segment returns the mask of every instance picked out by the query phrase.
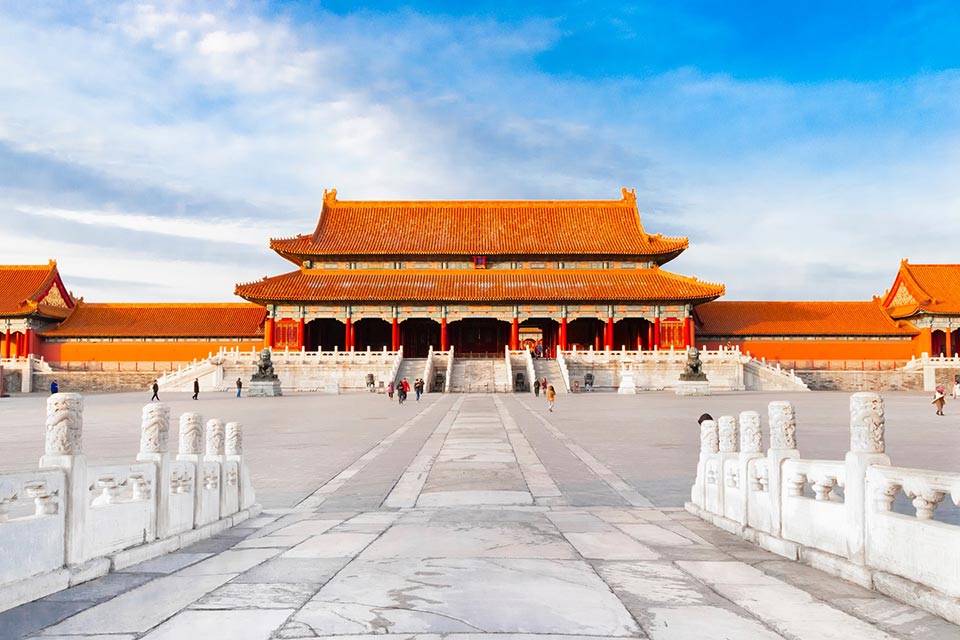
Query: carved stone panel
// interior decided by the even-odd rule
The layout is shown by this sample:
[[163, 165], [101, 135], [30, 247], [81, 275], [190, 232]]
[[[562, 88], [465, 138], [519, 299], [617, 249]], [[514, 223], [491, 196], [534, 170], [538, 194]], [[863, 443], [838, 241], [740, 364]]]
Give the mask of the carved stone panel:
[[868, 453], [884, 453], [885, 449], [884, 434], [885, 429], [884, 402], [882, 397], [878, 393], [864, 392], [852, 394], [850, 401], [850, 451]]
[[740, 451], [744, 453], [758, 453], [762, 452], [762, 434], [760, 416], [758, 412], [754, 411], [745, 411], [740, 413]]
[[140, 453], [166, 453], [168, 448], [170, 408], [166, 405], [161, 403], [151, 403], [144, 406], [142, 413], [140, 448]]
[[179, 440], [179, 454], [188, 454], [199, 455], [202, 453], [203, 435], [203, 426], [201, 414], [189, 412], [180, 415]]
[[226, 440], [225, 450], [227, 455], [242, 455], [243, 451], [242, 440], [242, 424], [238, 422], [229, 422], [225, 424]]
[[792, 403], [783, 401], [770, 402], [768, 409], [770, 434], [770, 449], [796, 449], [796, 421], [795, 410]]
[[712, 420], [704, 420], [700, 425], [700, 449], [701, 453], [717, 453], [719, 450], [719, 440], [718, 427], [716, 422]]
[[82, 429], [83, 399], [81, 395], [76, 393], [58, 393], [49, 397], [47, 401], [47, 409], [45, 451], [45, 455], [77, 455], [82, 453]]
[[224, 455], [225, 449], [225, 425], [223, 421], [218, 419], [212, 419], [207, 422], [206, 437], [206, 456], [220, 456]]
[[719, 452], [737, 452], [738, 430], [736, 420], [733, 416], [720, 416], [718, 423], [719, 447]]

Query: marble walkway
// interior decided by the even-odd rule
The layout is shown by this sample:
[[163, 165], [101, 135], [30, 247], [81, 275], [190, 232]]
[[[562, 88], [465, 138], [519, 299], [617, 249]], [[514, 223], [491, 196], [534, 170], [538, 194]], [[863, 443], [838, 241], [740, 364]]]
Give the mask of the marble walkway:
[[[557, 427], [541, 399], [506, 396], [447, 396], [423, 408], [294, 508], [271, 510], [215, 538], [0, 614], [0, 638], [190, 639], [359, 638], [388, 633], [405, 638], [553, 638], [760, 639], [959, 638], [960, 629], [936, 617], [761, 550], [700, 521], [680, 509], [659, 508]], [[636, 451], [637, 465], [644, 464], [644, 451]]]

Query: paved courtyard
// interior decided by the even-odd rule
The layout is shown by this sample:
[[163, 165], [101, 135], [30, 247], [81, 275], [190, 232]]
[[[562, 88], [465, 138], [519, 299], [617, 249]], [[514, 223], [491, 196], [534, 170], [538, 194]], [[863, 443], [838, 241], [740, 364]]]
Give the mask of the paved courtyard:
[[[848, 445], [847, 394], [736, 394], [686, 399], [663, 393], [623, 397], [610, 394], [560, 396], [555, 413], [534, 396], [431, 395], [402, 407], [374, 395], [299, 395], [273, 399], [170, 395], [173, 415], [189, 410], [246, 424], [245, 447], [264, 514], [212, 539], [0, 614], [0, 638], [251, 638], [363, 637], [387, 632], [407, 638], [567, 638], [958, 638], [960, 629], [936, 617], [761, 550], [696, 519], [681, 509], [694, 476], [698, 442], [696, 417], [705, 410], [715, 416], [764, 407], [772, 399], [792, 399], [798, 407], [798, 445], [805, 458], [841, 458]], [[924, 394], [888, 395], [888, 449], [896, 465], [954, 470], [960, 449], [960, 411], [936, 418]], [[131, 460], [137, 451], [141, 395], [88, 396], [84, 436], [85, 450], [93, 462]], [[0, 470], [34, 468], [43, 448], [43, 397], [0, 400]]]

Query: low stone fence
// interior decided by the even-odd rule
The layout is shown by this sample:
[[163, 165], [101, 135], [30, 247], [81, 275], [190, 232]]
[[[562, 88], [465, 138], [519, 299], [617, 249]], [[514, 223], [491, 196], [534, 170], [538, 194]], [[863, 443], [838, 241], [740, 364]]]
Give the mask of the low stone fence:
[[[768, 449], [763, 452], [760, 415], [753, 411], [742, 412], [739, 417], [721, 416], [717, 421], [707, 420], [700, 425], [701, 447], [696, 479], [687, 509], [705, 520], [787, 558], [798, 560], [926, 610], [960, 625], [960, 525], [934, 520], [935, 510], [948, 495], [955, 504], [960, 504], [960, 474], [894, 467], [885, 451], [883, 398], [876, 393], [853, 393], [850, 400], [850, 449], [843, 460], [805, 460], [797, 449], [795, 410], [790, 402], [771, 402], [768, 411], [770, 440]], [[893, 512], [894, 500], [901, 492], [912, 501], [912, 515]]]
[[82, 450], [83, 398], [77, 393], [58, 393], [47, 400], [45, 453], [36, 472], [0, 473], [0, 610], [4, 610], [164, 553], [170, 552], [222, 531], [259, 511], [243, 454], [241, 424], [213, 419], [204, 424], [199, 413], [185, 413], [180, 417], [178, 454], [170, 453], [168, 445], [170, 410], [165, 404], [153, 403], [143, 407], [140, 448], [135, 463], [118, 465], [89, 465]]

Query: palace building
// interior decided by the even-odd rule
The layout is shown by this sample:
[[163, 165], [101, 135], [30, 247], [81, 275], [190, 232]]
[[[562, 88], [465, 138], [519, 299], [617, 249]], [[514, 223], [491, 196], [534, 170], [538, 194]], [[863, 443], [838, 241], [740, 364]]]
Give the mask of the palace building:
[[297, 266], [292, 272], [236, 286], [237, 295], [267, 308], [265, 331], [269, 347], [312, 350], [402, 348], [406, 357], [423, 357], [430, 348], [446, 351], [452, 345], [457, 354], [501, 354], [506, 346], [516, 350], [524, 340], [539, 342], [548, 353], [576, 345], [603, 350], [627, 345], [629, 349], [681, 348], [695, 341], [694, 307], [724, 294], [723, 286], [672, 273], [661, 267], [688, 248], [688, 239], [648, 234], [641, 224], [634, 192], [624, 189], [619, 200], [573, 201], [340, 201], [335, 190], [326, 193], [314, 233], [270, 240], [270, 248]]
[[249, 351], [263, 347], [293, 351], [402, 351], [404, 359], [452, 349], [457, 357], [503, 356], [505, 351], [537, 345], [551, 358], [559, 351], [669, 350], [694, 345], [713, 350], [730, 348], [796, 369], [862, 368], [896, 368], [923, 354], [952, 356], [960, 350], [960, 265], [902, 263], [888, 292], [864, 301], [723, 301], [724, 286], [667, 271], [664, 266], [688, 248], [688, 239], [649, 234], [642, 225], [634, 192], [625, 188], [616, 200], [343, 201], [334, 190], [325, 193], [317, 225], [312, 233], [270, 240], [269, 247], [295, 267], [291, 271], [235, 286], [242, 303], [89, 303], [67, 291], [55, 263], [0, 267], [0, 356], [8, 361], [32, 354], [56, 368], [95, 370], [165, 371], [224, 349]]

